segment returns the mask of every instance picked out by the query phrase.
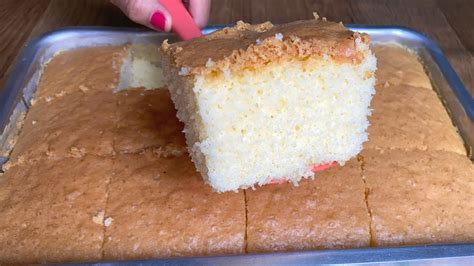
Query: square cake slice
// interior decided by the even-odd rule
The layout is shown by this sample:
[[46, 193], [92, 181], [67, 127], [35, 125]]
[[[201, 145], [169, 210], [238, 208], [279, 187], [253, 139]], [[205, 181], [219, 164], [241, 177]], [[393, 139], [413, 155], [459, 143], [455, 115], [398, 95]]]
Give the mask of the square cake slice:
[[424, 70], [425, 69], [415, 53], [407, 48], [396, 43], [384, 43], [375, 45], [371, 48], [377, 59], [377, 63], [378, 67], [376, 72], [377, 80], [376, 85], [384, 87], [389, 86], [408, 85], [408, 86], [432, 89], [431, 82]]
[[388, 149], [443, 151], [451, 151], [462, 155], [466, 155], [466, 150], [461, 139], [446, 110], [437, 95], [435, 91], [407, 85], [395, 85], [397, 86], [379, 87], [376, 88], [376, 95], [373, 97], [371, 105], [372, 109], [372, 114], [369, 120], [371, 125], [368, 129], [369, 139], [364, 145], [364, 149], [390, 150]]
[[245, 200], [243, 192], [236, 193], [230, 192], [218, 194], [213, 192], [211, 188], [203, 183], [194, 166], [187, 156], [184, 145], [176, 148], [176, 152], [165, 152], [159, 149], [147, 150], [140, 154], [128, 154], [116, 156], [114, 168], [114, 177], [111, 183], [106, 215], [111, 223], [105, 228], [104, 259], [109, 260], [140, 259], [147, 259], [165, 257], [223, 255], [244, 253], [245, 229]]
[[368, 149], [362, 153], [364, 164], [364, 175], [369, 193], [367, 197], [368, 205], [372, 215], [371, 230], [374, 244], [378, 246], [392, 246], [443, 243], [472, 243], [474, 239], [474, 164], [465, 156], [451, 152], [441, 151], [412, 151], [408, 152], [400, 150], [379, 151]]
[[136, 153], [148, 148], [169, 147], [184, 144], [182, 130], [183, 126], [176, 117], [176, 111], [167, 89], [153, 89], [149, 90], [139, 89], [130, 89], [115, 93], [114, 95], [117, 105], [117, 121], [114, 139], [114, 150], [118, 153]]
[[103, 218], [107, 200], [107, 188], [112, 176], [113, 162], [111, 158], [86, 155], [80, 159], [66, 158], [55, 160], [46, 159], [14, 166], [6, 171], [0, 179], [0, 263], [10, 264], [74, 262], [97, 261], [102, 258], [102, 248], [104, 232]]
[[365, 203], [364, 195], [365, 189], [359, 162], [355, 158], [341, 167], [335, 167], [317, 175], [314, 180], [303, 180], [297, 188], [289, 184], [270, 185], [257, 190], [246, 190], [248, 216], [247, 229], [247, 245], [249, 253], [300, 250], [327, 249], [365, 247], [370, 245], [370, 218]]
[[367, 140], [367, 117], [370, 113], [369, 105], [374, 92], [376, 60], [369, 48], [370, 39], [367, 35], [350, 31], [341, 24], [316, 19], [274, 26], [270, 23], [255, 25], [238, 22], [235, 27], [227, 28], [191, 41], [169, 44], [165, 41], [162, 46], [164, 75], [177, 111], [178, 118], [184, 123], [188, 149], [197, 168], [208, 183], [219, 192], [265, 184], [273, 179], [285, 179], [296, 183], [303, 177], [313, 176], [312, 165], [336, 162], [343, 164], [361, 151], [363, 142]]

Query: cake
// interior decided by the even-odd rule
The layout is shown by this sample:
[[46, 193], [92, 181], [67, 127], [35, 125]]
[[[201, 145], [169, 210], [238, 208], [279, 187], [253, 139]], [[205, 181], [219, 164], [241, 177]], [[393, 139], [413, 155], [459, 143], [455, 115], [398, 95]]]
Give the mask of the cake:
[[245, 242], [245, 201], [243, 192], [236, 193], [230, 192], [220, 194], [213, 192], [211, 188], [205, 184], [186, 153], [185, 146], [181, 145], [181, 150], [165, 152], [161, 150], [147, 150], [137, 154], [126, 154], [117, 156], [114, 169], [115, 175], [110, 185], [110, 193], [108, 199], [107, 216], [114, 220], [105, 230], [104, 259], [108, 260], [141, 259], [165, 257], [219, 255], [227, 255], [243, 253]]
[[[460, 148], [462, 143], [445, 110], [431, 87], [417, 87], [414, 77], [425, 75], [409, 65], [417, 61], [415, 54], [391, 45], [383, 49], [375, 48], [380, 59], [378, 74], [391, 62], [403, 57], [408, 59], [395, 70], [403, 76], [399, 83], [382, 83], [376, 86], [369, 140], [362, 154], [340, 166], [325, 170], [311, 179], [302, 180], [297, 187], [287, 183], [242, 190], [238, 192], [215, 193], [202, 179], [188, 156], [182, 129], [169, 93], [165, 89], [147, 90], [136, 88], [114, 93], [117, 82], [117, 69], [112, 66], [120, 60], [117, 47], [97, 47], [64, 52], [53, 58], [46, 67], [38, 86], [34, 105], [30, 108], [16, 145], [0, 176], [0, 264], [87, 262], [233, 254], [298, 250], [325, 249], [441, 243], [474, 242], [472, 218], [473, 164]], [[389, 135], [395, 127], [407, 127], [399, 136]], [[95, 68], [102, 77], [93, 76]], [[93, 55], [103, 59], [93, 61]]]
[[97, 47], [88, 49], [79, 49], [71, 51], [65, 51], [58, 54], [50, 61], [44, 69], [23, 126], [21, 137], [17, 140], [10, 158], [11, 163], [18, 160], [35, 160], [45, 156], [58, 158], [79, 156], [78, 154], [88, 153], [101, 156], [113, 154], [113, 133], [115, 125], [115, 103], [110, 91], [115, 87], [119, 77], [119, 67], [126, 50], [122, 47]]
[[256, 190], [246, 190], [248, 217], [247, 233], [248, 249], [249, 253], [260, 252], [268, 252], [298, 250], [331, 249], [366, 247], [370, 245], [370, 218], [366, 208], [365, 199], [365, 188], [359, 163], [354, 158], [343, 167], [335, 167], [322, 172], [313, 180], [303, 180], [298, 187], [284, 184], [265, 186]]
[[47, 67], [43, 67], [40, 83], [34, 97], [34, 101], [43, 100], [50, 101], [57, 98], [60, 98], [72, 92], [81, 91], [104, 91], [109, 92], [116, 87], [119, 77], [120, 67], [127, 50], [122, 46], [111, 46], [106, 49], [102, 47], [93, 47], [85, 49], [75, 49], [67, 51], [62, 51], [55, 55], [51, 61], [47, 62]]
[[460, 137], [449, 116], [434, 90], [406, 85], [393, 85], [389, 86], [376, 87], [376, 93], [371, 103], [372, 113], [369, 119], [371, 125], [368, 129], [369, 139], [364, 145], [364, 148], [373, 149], [388, 149], [449, 151], [461, 154], [466, 156], [466, 150]]
[[472, 217], [474, 210], [474, 167], [471, 161], [465, 156], [451, 152], [439, 151], [416, 151], [390, 150], [386, 151], [364, 150], [363, 154], [364, 170], [364, 175], [369, 193], [367, 199], [372, 218], [371, 226], [375, 245], [380, 246], [392, 246], [443, 243], [466, 243], [474, 241], [474, 221]]
[[137, 88], [154, 89], [164, 87], [164, 80], [161, 68], [159, 66], [160, 57], [159, 50], [155, 44], [146, 44], [134, 43], [128, 46], [128, 52], [121, 66], [120, 79], [116, 89], [117, 91], [122, 90], [127, 90], [131, 88]]
[[115, 102], [110, 92], [92, 91], [83, 92], [78, 89], [65, 96], [49, 101], [38, 100], [30, 109], [23, 125], [21, 136], [17, 141], [10, 157], [10, 163], [19, 160], [36, 160], [46, 157], [54, 158], [79, 157], [86, 153], [102, 156], [114, 154], [113, 141], [116, 121], [115, 116]]
[[169, 44], [165, 41], [162, 46], [164, 74], [180, 120], [186, 125], [184, 129], [189, 152], [196, 167], [204, 178], [216, 191], [220, 192], [262, 185], [274, 179], [285, 179], [297, 183], [300, 179], [314, 176], [312, 166], [337, 162], [342, 165], [361, 151], [362, 143], [366, 141], [370, 100], [374, 92], [376, 61], [369, 48], [370, 38], [365, 34], [352, 32], [340, 24], [316, 19], [275, 26], [269, 23], [251, 25], [240, 22], [234, 27], [224, 29], [191, 41]]
[[118, 153], [136, 153], [148, 148], [155, 148], [170, 145], [181, 145], [183, 141], [182, 132], [183, 125], [176, 119], [176, 113], [168, 91], [166, 88], [161, 89], [143, 90], [143, 88], [137, 88], [117, 92], [113, 97], [115, 97], [117, 122], [115, 127], [114, 142], [114, 150]]
[[377, 86], [402, 85], [407, 85], [421, 88], [432, 89], [431, 81], [426, 74], [423, 66], [414, 52], [396, 43], [382, 43], [384, 44], [372, 46], [372, 50], [377, 59], [377, 69], [376, 74], [377, 80], [376, 82]]
[[105, 210], [107, 187], [112, 175], [113, 160], [109, 158], [102, 158], [92, 155], [87, 155], [80, 159], [68, 158], [53, 160], [45, 158], [41, 160], [13, 166], [3, 176], [4, 181], [0, 186], [0, 256], [0, 263], [29, 263], [79, 261], [96, 261], [102, 258], [101, 249], [104, 238], [102, 221]]

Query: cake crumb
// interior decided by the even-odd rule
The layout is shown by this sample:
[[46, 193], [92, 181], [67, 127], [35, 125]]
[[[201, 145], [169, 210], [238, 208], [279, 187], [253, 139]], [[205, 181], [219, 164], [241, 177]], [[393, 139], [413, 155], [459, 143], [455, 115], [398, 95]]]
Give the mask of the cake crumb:
[[223, 70], [224, 75], [226, 78], [227, 79], [231, 79], [231, 73], [229, 69], [227, 68]]
[[56, 158], [55, 153], [53, 151], [49, 150], [48, 149], [45, 153], [48, 159], [52, 159]]
[[279, 33], [276, 33], [275, 36], [276, 39], [280, 41], [284, 40], [283, 39], [283, 34]]
[[79, 88], [83, 93], [87, 93], [89, 90], [89, 88], [83, 85], [80, 85]]
[[139, 249], [140, 245], [141, 244], [135, 243], [133, 246], [133, 251], [135, 252]]
[[54, 99], [53, 98], [49, 96], [46, 96], [45, 99], [45, 101], [49, 103], [50, 102]]
[[67, 92], [63, 90], [61, 91], [60, 92], [55, 94], [56, 97], [58, 98], [64, 96], [66, 93]]
[[73, 201], [74, 200], [81, 195], [81, 192], [77, 191], [73, 191], [75, 192], [69, 193], [70, 194], [66, 195], [66, 199], [70, 201]]
[[168, 41], [168, 39], [165, 39], [162, 44], [162, 46], [161, 46], [164, 51], [168, 50], [170, 45]]
[[317, 12], [313, 12], [313, 16], [315, 20], [319, 20], [320, 19], [323, 21], [327, 21], [327, 18], [325, 17], [320, 17], [318, 13]]
[[32, 121], [32, 125], [34, 125], [38, 122], [35, 120], [34, 120]]
[[76, 158], [80, 158], [84, 157], [84, 156], [86, 152], [85, 148], [83, 148], [71, 147], [69, 153], [68, 153], [71, 157]]
[[104, 221], [104, 226], [109, 227], [112, 223], [113, 222], [113, 218], [111, 217], [107, 217]]
[[181, 68], [178, 74], [182, 76], [188, 75], [190, 73], [190, 69], [186, 67], [181, 67]]
[[208, 59], [205, 66], [209, 68], [210, 67], [214, 66], [216, 64], [211, 60], [213, 59], [209, 58]]
[[101, 210], [99, 211], [92, 217], [92, 221], [97, 224], [102, 225], [104, 222], [104, 211]]
[[159, 157], [165, 158], [178, 157], [182, 156], [185, 152], [185, 149], [183, 148], [177, 147], [174, 145], [168, 145], [164, 147], [160, 147], [153, 149], [153, 153]]

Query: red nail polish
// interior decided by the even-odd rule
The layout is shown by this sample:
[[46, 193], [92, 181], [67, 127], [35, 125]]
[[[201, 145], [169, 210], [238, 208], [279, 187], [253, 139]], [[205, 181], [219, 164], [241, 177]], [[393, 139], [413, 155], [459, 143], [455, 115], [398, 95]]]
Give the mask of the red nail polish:
[[156, 11], [152, 16], [150, 22], [154, 27], [163, 31], [165, 31], [166, 22], [166, 18], [165, 18], [164, 14], [158, 11]]

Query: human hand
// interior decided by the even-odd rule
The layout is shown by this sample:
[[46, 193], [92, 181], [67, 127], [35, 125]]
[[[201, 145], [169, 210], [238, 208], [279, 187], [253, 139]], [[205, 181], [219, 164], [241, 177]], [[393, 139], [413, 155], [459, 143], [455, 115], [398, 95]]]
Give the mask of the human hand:
[[[111, 2], [122, 10], [131, 20], [135, 22], [156, 30], [168, 32], [172, 29], [172, 20], [170, 14], [162, 4], [160, 4], [159, 0], [111, 0]], [[188, 0], [189, 4], [187, 8], [193, 19], [198, 27], [201, 28], [207, 24], [210, 8], [210, 0]]]

